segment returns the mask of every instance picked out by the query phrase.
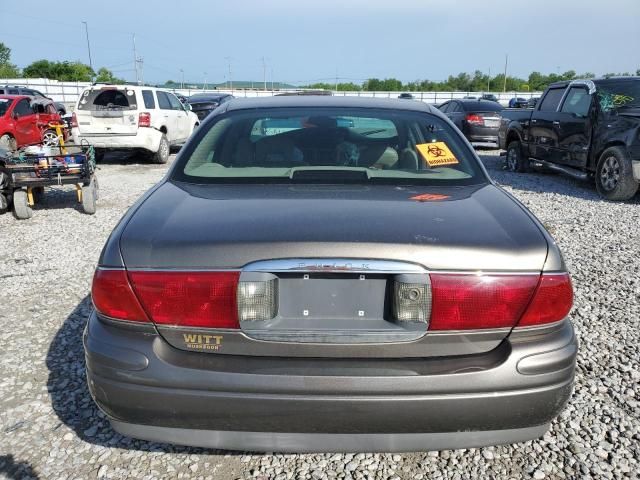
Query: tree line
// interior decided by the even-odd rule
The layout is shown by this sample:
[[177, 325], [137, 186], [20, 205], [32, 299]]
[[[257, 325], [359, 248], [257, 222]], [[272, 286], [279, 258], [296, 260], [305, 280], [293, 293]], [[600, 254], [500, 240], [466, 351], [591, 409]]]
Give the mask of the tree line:
[[[595, 74], [588, 72], [578, 75], [573, 69], [560, 74], [553, 73], [545, 74], [535, 71], [530, 74], [526, 79], [507, 75], [506, 82], [504, 74], [499, 74], [492, 77], [480, 71], [476, 71], [472, 74], [462, 72], [455, 76], [451, 75], [444, 81], [418, 80], [405, 83], [395, 78], [380, 79], [376, 78], [367, 79], [361, 84], [351, 82], [337, 83], [337, 90], [342, 91], [407, 91], [411, 92], [428, 91], [453, 91], [476, 92], [501, 91], [542, 91], [550, 84], [558, 81], [571, 80], [578, 78], [587, 79], [597, 78]], [[336, 89], [336, 83], [313, 83], [304, 88], [332, 90]], [[627, 72], [621, 73], [606, 73], [603, 77], [640, 75], [640, 68], [634, 73]]]
[[90, 66], [78, 61], [51, 61], [43, 59], [35, 61], [21, 70], [15, 64], [11, 63], [11, 49], [4, 44], [0, 42], [0, 78], [44, 78], [62, 81], [81, 81], [86, 82], [93, 81], [118, 84], [124, 84], [125, 80], [115, 77], [109, 69], [102, 67], [95, 72]]

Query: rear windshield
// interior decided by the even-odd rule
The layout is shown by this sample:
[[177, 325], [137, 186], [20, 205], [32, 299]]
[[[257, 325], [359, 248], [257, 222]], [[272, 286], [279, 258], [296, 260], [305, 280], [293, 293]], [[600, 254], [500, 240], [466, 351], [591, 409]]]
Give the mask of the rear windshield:
[[640, 80], [636, 81], [607, 82], [606, 84], [597, 86], [597, 96], [601, 107], [604, 112], [616, 109], [631, 107], [640, 108]]
[[13, 100], [11, 99], [0, 99], [0, 116], [4, 116], [13, 102]]
[[102, 88], [104, 89], [92, 89], [84, 91], [77, 107], [81, 110], [133, 110], [137, 109], [137, 103], [135, 91], [130, 89]]
[[498, 112], [503, 110], [504, 108], [502, 105], [496, 102], [488, 100], [485, 100], [477, 102], [462, 102], [465, 111], [472, 112], [474, 111], [479, 112]]
[[392, 110], [329, 108], [290, 108], [286, 109], [262, 109], [230, 112], [219, 116], [216, 122], [202, 126], [172, 171], [172, 179], [196, 183], [364, 183], [466, 185], [482, 183], [488, 181], [474, 154], [457, 132], [440, 118], [426, 113]]

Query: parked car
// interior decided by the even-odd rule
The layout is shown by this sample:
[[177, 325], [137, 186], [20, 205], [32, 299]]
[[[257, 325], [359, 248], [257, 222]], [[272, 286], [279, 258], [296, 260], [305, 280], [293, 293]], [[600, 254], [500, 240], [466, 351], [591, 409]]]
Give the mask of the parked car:
[[[24, 95], [39, 98], [52, 99], [39, 91], [31, 88], [30, 87], [10, 85], [0, 86], [0, 95]], [[54, 102], [57, 112], [61, 117], [67, 113], [64, 103], [60, 102]]]
[[466, 137], [473, 146], [490, 147], [498, 148], [498, 130], [500, 126], [501, 115], [500, 113], [504, 107], [496, 102], [485, 100], [474, 100], [462, 99], [460, 100], [452, 100], [443, 104], [438, 107], [460, 130]]
[[13, 151], [24, 146], [44, 143], [48, 145], [54, 145], [58, 143], [58, 134], [50, 124], [62, 124], [61, 119], [55, 109], [53, 102], [48, 99], [36, 100], [32, 97], [21, 95], [0, 95], [0, 148]]
[[540, 99], [540, 97], [532, 97], [528, 100], [527, 104], [527, 108], [535, 108], [535, 107]]
[[640, 77], [627, 77], [592, 80], [581, 80], [560, 82], [549, 85], [534, 110], [504, 111], [499, 135], [501, 148], [506, 149], [506, 166], [510, 171], [527, 172], [531, 166], [540, 166], [581, 179], [595, 178], [595, 184], [600, 195], [609, 200], [628, 200], [637, 193], [640, 183]]
[[402, 93], [397, 97], [400, 99], [414, 99], [414, 95], [410, 93]]
[[96, 148], [96, 155], [99, 160], [107, 150], [139, 150], [146, 153], [155, 163], [167, 163], [171, 146], [183, 144], [199, 123], [198, 117], [193, 113], [188, 105], [184, 105], [170, 92], [148, 86], [114, 85], [95, 85], [84, 90], [79, 99], [72, 117], [72, 132], [75, 144], [81, 144], [84, 140]]
[[508, 105], [509, 108], [527, 108], [528, 104], [528, 99], [521, 97], [514, 97], [509, 100]]
[[202, 121], [214, 110], [220, 105], [231, 100], [235, 97], [233, 95], [221, 93], [201, 93], [190, 96], [187, 100], [197, 117]]
[[[217, 109], [189, 140], [163, 180], [125, 215], [107, 241], [93, 280], [92, 293], [95, 310], [90, 315], [84, 337], [89, 391], [118, 433], [137, 438], [226, 449], [272, 451], [407, 451], [448, 449], [518, 442], [542, 436], [571, 395], [577, 344], [568, 315], [572, 302], [572, 285], [558, 247], [533, 214], [490, 180], [474, 150], [443, 115], [423, 102], [373, 98], [302, 96], [234, 100]], [[262, 124], [276, 118], [299, 127], [285, 132], [261, 131]], [[353, 127], [337, 127], [338, 118], [352, 119]]]
[[180, 101], [183, 104], [187, 104], [188, 102], [188, 97], [184, 95], [180, 94], [176, 92], [172, 92]]
[[493, 101], [494, 102], [499, 103], [498, 97], [495, 96], [497, 95], [491, 94], [482, 94], [480, 98], [480, 99], [485, 100]]

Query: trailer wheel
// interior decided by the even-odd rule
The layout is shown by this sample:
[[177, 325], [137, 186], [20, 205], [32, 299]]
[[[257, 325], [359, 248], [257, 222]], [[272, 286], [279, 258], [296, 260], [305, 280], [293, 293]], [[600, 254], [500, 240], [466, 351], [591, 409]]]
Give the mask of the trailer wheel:
[[13, 192], [13, 209], [15, 217], [22, 220], [31, 218], [33, 214], [33, 209], [29, 206], [27, 196], [27, 191], [19, 189]]
[[91, 181], [87, 186], [82, 186], [82, 205], [83, 209], [86, 214], [95, 214], [96, 210], [96, 203], [98, 196], [98, 188], [97, 181], [93, 177]]
[[607, 149], [603, 152], [597, 164], [596, 173], [596, 188], [601, 197], [611, 201], [623, 201], [631, 199], [639, 189], [639, 182], [634, 179], [631, 160], [625, 150], [619, 146], [614, 146]]

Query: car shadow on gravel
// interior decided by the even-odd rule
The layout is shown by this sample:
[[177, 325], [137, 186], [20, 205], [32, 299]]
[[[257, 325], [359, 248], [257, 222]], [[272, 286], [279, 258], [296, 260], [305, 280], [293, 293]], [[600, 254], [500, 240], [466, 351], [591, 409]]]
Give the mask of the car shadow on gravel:
[[239, 455], [243, 452], [223, 451], [150, 442], [125, 437], [112, 429], [108, 420], [93, 402], [87, 386], [85, 370], [85, 360], [82, 338], [87, 319], [92, 309], [91, 297], [87, 295], [71, 312], [53, 338], [46, 357], [46, 364], [49, 371], [47, 387], [53, 409], [61, 423], [72, 429], [81, 440], [101, 446], [134, 450], [173, 453], [224, 455], [228, 454]]
[[0, 455], [0, 475], [3, 478], [19, 480], [33, 480], [31, 479], [39, 480], [40, 477], [32, 466], [27, 462], [16, 461], [12, 454]]

